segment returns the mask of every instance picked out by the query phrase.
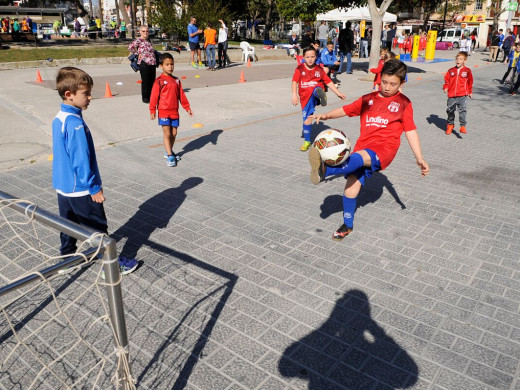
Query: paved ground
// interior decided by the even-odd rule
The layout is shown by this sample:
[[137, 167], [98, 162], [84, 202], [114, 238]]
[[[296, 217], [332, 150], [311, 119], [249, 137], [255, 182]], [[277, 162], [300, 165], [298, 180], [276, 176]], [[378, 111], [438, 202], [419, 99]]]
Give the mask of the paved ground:
[[[300, 115], [290, 106], [289, 78], [191, 89], [188, 94], [197, 117], [182, 116], [180, 139], [176, 148], [183, 156], [178, 168], [166, 168], [158, 127], [146, 118], [146, 109], [135, 94], [94, 101], [85, 115], [99, 148], [98, 157], [107, 197], [106, 208], [111, 229], [121, 251], [144, 261], [139, 270], [123, 279], [134, 377], [140, 389], [403, 389], [520, 389], [520, 267], [519, 176], [518, 100], [509, 96], [495, 80], [503, 75], [503, 65], [488, 65], [477, 54], [469, 59], [476, 78], [474, 98], [469, 105], [468, 135], [444, 135], [446, 99], [441, 90], [442, 73], [450, 64], [415, 65], [404, 91], [414, 103], [415, 119], [432, 174], [422, 179], [406, 141], [389, 169], [374, 176], [360, 194], [354, 234], [338, 244], [329, 237], [341, 222], [342, 177], [312, 187], [309, 181], [306, 154], [299, 152]], [[8, 140], [17, 145], [28, 139], [45, 149], [49, 145], [48, 126], [59, 102], [53, 90], [28, 84], [33, 74], [27, 70], [0, 73], [3, 87], [0, 103], [7, 108]], [[0, 176], [0, 189], [16, 196], [28, 198], [47, 209], [56, 211], [55, 196], [50, 186], [51, 165], [44, 150], [34, 164], [11, 164]], [[23, 388], [29, 370], [22, 359], [0, 373], [0, 389]], [[358, 69], [352, 80], [343, 75], [342, 90], [347, 92], [349, 101], [370, 89]], [[354, 142], [359, 124], [352, 118], [327, 122], [325, 126], [342, 128]], [[119, 76], [122, 67], [88, 68], [95, 77]], [[76, 277], [80, 282], [94, 279], [89, 269]], [[98, 341], [99, 348], [112, 349], [109, 336]], [[57, 236], [52, 234], [44, 240], [49, 247], [57, 246]], [[81, 288], [72, 283], [61, 289], [65, 295]], [[229, 69], [226, 78], [236, 79], [242, 68]], [[83, 317], [98, 309], [85, 304]], [[204, 123], [203, 129], [189, 129], [195, 121]], [[331, 108], [340, 106], [334, 97], [329, 97]], [[27, 93], [8, 96], [17, 87]], [[258, 64], [258, 69], [271, 69], [269, 64]]]

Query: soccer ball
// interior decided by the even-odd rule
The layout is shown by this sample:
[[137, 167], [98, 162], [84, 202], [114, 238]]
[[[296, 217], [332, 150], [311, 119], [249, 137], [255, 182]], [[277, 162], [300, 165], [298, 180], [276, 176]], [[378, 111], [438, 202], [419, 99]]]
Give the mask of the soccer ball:
[[342, 131], [331, 128], [318, 134], [314, 142], [313, 146], [317, 148], [324, 163], [330, 166], [334, 166], [342, 164], [347, 159], [350, 154], [351, 149], [351, 145], [350, 141]]

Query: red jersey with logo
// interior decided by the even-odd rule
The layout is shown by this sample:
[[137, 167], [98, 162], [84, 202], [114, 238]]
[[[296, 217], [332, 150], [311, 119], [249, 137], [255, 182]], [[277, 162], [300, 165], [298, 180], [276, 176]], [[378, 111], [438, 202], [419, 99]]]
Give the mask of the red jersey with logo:
[[325, 72], [322, 67], [315, 65], [311, 70], [304, 64], [300, 64], [295, 70], [292, 80], [293, 81], [298, 83], [299, 96], [302, 109], [304, 108], [312, 95], [314, 90], [317, 86], [324, 88], [326, 84], [332, 83], [332, 81]]
[[157, 108], [159, 118], [164, 118], [179, 119], [179, 101], [186, 111], [190, 110], [189, 102], [183, 90], [182, 85], [179, 79], [173, 76], [169, 76], [163, 73], [155, 81], [152, 88], [149, 105], [150, 113], [155, 114]]
[[412, 102], [404, 95], [399, 92], [395, 95], [390, 97], [382, 97], [379, 92], [374, 92], [363, 96], [359, 99], [351, 104], [343, 106], [344, 113], [349, 117], [356, 116], [360, 116], [360, 136], [357, 141], [353, 151], [355, 152], [364, 149], [369, 149], [375, 152], [380, 160], [382, 170], [386, 168], [393, 160], [400, 145], [400, 139], [403, 132], [415, 130], [416, 128], [413, 118]]
[[460, 97], [465, 96], [472, 94], [473, 80], [471, 69], [465, 66], [459, 67], [461, 68], [454, 67], [448, 70], [445, 75], [443, 89], [448, 91], [448, 97]]

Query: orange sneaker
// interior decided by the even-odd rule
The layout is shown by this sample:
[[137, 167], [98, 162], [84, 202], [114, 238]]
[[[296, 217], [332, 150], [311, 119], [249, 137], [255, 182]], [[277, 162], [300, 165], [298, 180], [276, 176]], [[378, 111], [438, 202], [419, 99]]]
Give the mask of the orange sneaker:
[[461, 126], [460, 129], [460, 133], [462, 133], [466, 134], [467, 132], [467, 131], [465, 127], [466, 126]]
[[450, 135], [451, 134], [453, 129], [454, 129], [454, 125], [452, 124], [448, 124], [447, 126], [446, 135]]

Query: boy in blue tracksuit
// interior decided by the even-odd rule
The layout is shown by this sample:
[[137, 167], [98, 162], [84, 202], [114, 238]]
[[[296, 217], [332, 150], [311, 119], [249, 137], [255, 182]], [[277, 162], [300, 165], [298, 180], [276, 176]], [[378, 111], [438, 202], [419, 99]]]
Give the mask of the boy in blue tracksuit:
[[[52, 123], [53, 141], [53, 188], [56, 188], [60, 216], [64, 218], [107, 234], [107, 221], [104, 210], [103, 204], [105, 200], [100, 173], [98, 168], [92, 136], [82, 116], [82, 111], [86, 109], [92, 99], [91, 92], [93, 81], [89, 75], [80, 69], [72, 67], [63, 67], [58, 73], [56, 80], [56, 87], [60, 96], [63, 100], [61, 108]], [[60, 237], [61, 241], [60, 254], [65, 255], [75, 253], [76, 249], [76, 239], [61, 232]], [[127, 274], [136, 269], [138, 265], [136, 259], [119, 259], [121, 274]]]
[[[334, 46], [333, 42], [328, 41], [326, 48], [321, 51], [320, 56], [321, 63], [328, 69], [327, 75], [332, 78], [335, 83], [337, 83], [336, 75], [339, 68], [340, 62], [334, 53]], [[332, 72], [332, 76], [330, 76], [331, 74]]]

